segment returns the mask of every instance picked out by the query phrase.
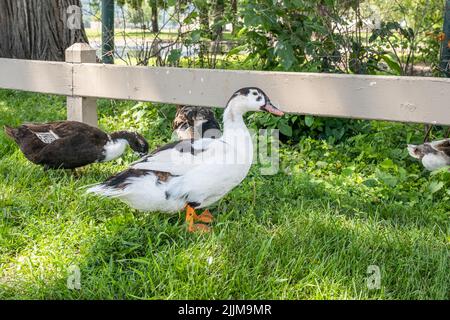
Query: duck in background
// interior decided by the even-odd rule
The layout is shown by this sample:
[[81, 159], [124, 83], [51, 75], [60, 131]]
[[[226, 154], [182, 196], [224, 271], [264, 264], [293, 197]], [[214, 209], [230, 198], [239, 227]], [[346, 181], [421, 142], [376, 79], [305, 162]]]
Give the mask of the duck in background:
[[419, 145], [408, 145], [408, 152], [412, 157], [420, 160], [425, 168], [430, 171], [435, 171], [450, 165], [450, 139], [445, 139], [437, 141], [429, 142]]
[[177, 112], [173, 124], [173, 129], [180, 140], [207, 138], [220, 138], [221, 132], [219, 124], [216, 119], [213, 111], [211, 108], [190, 106], [177, 106]]
[[213, 217], [208, 210], [197, 216], [196, 209], [205, 208], [218, 201], [245, 179], [253, 162], [253, 149], [252, 138], [242, 117], [245, 113], [251, 111], [264, 111], [281, 117], [284, 113], [273, 106], [268, 97], [260, 88], [243, 88], [234, 93], [228, 103], [223, 116], [224, 129], [221, 137], [217, 139], [203, 138], [196, 140], [183, 140], [166, 145], [156, 150], [136, 163], [132, 164], [130, 168], [111, 177], [103, 183], [90, 187], [86, 192], [107, 197], [116, 198], [141, 211], [150, 211], [175, 212], [186, 209], [186, 220], [189, 232], [211, 230], [205, 223], [212, 223]]
[[84, 123], [73, 121], [61, 121], [42, 124], [24, 124], [16, 128], [5, 126], [5, 133], [10, 137], [19, 145], [20, 149], [27, 159], [35, 164], [44, 166], [45, 169], [73, 169], [97, 162], [105, 162], [113, 160], [121, 156], [129, 145], [133, 150], [142, 156], [148, 153], [149, 145], [143, 136], [134, 132], [123, 131], [115, 132], [109, 135], [101, 130]]

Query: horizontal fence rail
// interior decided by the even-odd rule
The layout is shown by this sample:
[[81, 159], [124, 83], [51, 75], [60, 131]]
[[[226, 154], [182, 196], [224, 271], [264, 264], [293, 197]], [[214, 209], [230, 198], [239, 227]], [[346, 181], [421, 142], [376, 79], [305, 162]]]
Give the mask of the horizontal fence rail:
[[69, 96], [72, 95], [72, 66], [66, 63], [22, 60], [0, 58], [0, 88], [20, 90]]
[[84, 63], [46, 62], [6, 59], [0, 59], [0, 88], [4, 88], [62, 95], [72, 97], [120, 99], [201, 106], [224, 107], [230, 96], [234, 91], [242, 87], [255, 86], [265, 91], [275, 105], [288, 112], [320, 116], [367, 119], [450, 125], [450, 79], [436, 78], [369, 76], [302, 73], [218, 70], [121, 66]]

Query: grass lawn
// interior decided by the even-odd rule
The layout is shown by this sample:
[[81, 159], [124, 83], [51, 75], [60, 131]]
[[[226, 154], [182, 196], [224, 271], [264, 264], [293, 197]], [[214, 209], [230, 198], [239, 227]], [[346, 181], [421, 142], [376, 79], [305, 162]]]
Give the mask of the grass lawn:
[[[449, 260], [450, 176], [445, 171], [432, 176], [408, 156], [404, 147], [407, 140], [420, 140], [422, 133], [419, 126], [367, 121], [367, 130], [337, 145], [306, 137], [299, 143], [281, 147], [281, 171], [273, 176], [262, 176], [258, 166], [254, 165], [246, 180], [211, 209], [216, 218], [212, 234], [207, 235], [187, 234], [182, 215], [137, 212], [117, 201], [84, 195], [80, 187], [101, 181], [136, 159], [130, 151], [124, 158], [108, 164], [95, 164], [83, 169], [79, 178], [63, 171], [46, 172], [26, 160], [13, 142], [0, 132], [0, 298], [7, 299], [122, 299], [214, 299], [449, 299]], [[154, 147], [171, 140], [170, 123], [175, 111], [169, 106], [156, 107], [148, 103], [119, 102], [100, 100], [100, 126], [110, 131], [129, 128], [141, 131]], [[34, 121], [65, 119], [65, 101], [60, 97], [0, 90], [0, 125]], [[377, 265], [381, 273], [380, 289], [369, 289], [366, 282], [368, 267]], [[66, 286], [71, 266], [79, 267], [81, 274], [81, 290], [71, 290]]]

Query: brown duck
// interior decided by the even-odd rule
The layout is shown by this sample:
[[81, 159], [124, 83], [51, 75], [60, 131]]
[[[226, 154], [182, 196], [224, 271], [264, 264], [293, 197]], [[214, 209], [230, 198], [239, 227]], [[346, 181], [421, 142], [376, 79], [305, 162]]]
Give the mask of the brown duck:
[[114, 132], [110, 135], [97, 128], [91, 126], [84, 123], [73, 121], [62, 121], [42, 124], [24, 124], [17, 128], [5, 127], [5, 132], [9, 136], [19, 145], [20, 149], [27, 159], [35, 164], [44, 166], [45, 169], [73, 169], [97, 162], [105, 162], [113, 160], [121, 156], [128, 145], [133, 150], [141, 155], [147, 154], [149, 146], [147, 142], [143, 136], [137, 133], [125, 131]]
[[177, 112], [173, 124], [173, 128], [180, 140], [207, 138], [218, 138], [221, 136], [221, 132], [219, 124], [217, 121], [211, 108], [190, 106], [177, 106]]

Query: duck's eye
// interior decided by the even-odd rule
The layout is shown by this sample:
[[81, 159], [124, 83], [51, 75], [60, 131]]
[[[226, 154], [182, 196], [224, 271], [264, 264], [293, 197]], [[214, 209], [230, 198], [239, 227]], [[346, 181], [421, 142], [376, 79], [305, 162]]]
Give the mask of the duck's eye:
[[253, 95], [256, 96], [259, 94], [257, 92], [253, 92]]

